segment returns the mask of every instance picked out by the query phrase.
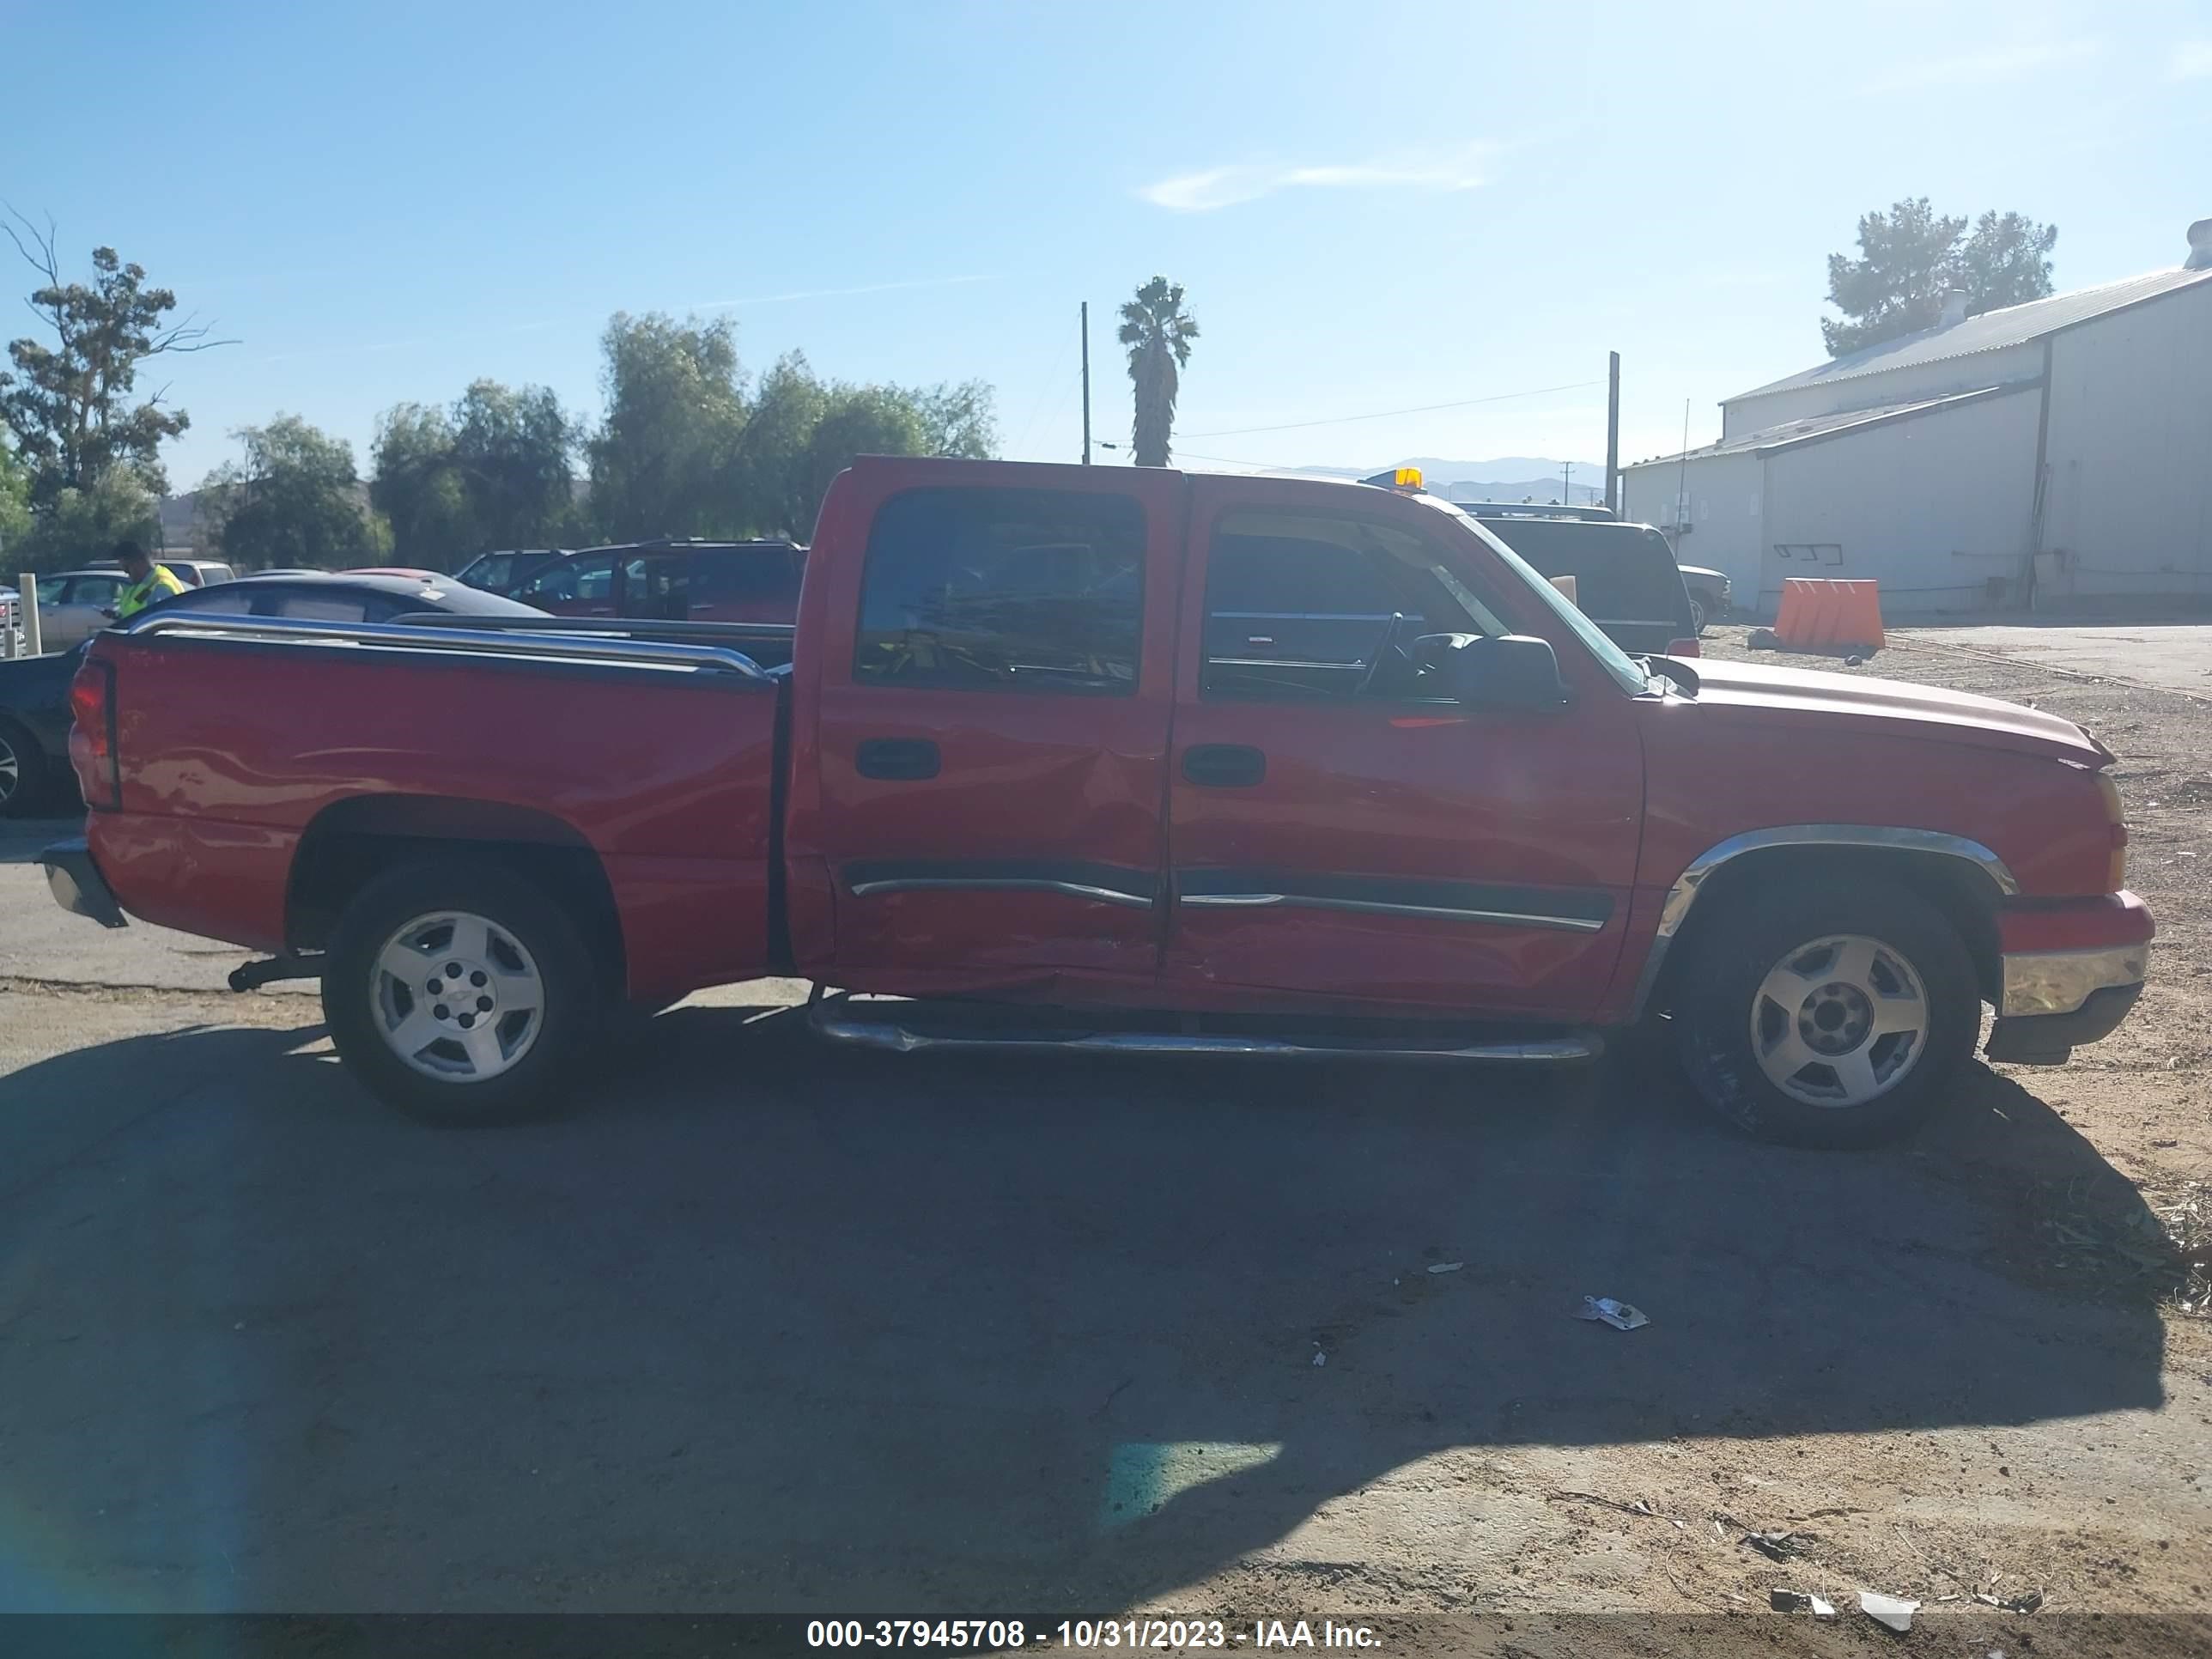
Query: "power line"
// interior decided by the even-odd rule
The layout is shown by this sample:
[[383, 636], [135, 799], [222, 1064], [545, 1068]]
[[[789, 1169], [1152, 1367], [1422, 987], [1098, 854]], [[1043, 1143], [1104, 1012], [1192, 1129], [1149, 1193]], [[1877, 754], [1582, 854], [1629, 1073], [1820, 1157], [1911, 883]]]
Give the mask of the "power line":
[[1054, 359], [1045, 385], [1013, 447], [1017, 452], [1025, 447], [1028, 438], [1051, 394], [1066, 354], [1067, 343], [1063, 334], [1061, 346]]
[[1605, 383], [1598, 379], [1585, 381], [1427, 405], [1357, 415], [1241, 428], [1212, 430], [1188, 434], [1202, 438], [1266, 433], [1346, 423], [1421, 413], [1427, 413], [1592, 387]]

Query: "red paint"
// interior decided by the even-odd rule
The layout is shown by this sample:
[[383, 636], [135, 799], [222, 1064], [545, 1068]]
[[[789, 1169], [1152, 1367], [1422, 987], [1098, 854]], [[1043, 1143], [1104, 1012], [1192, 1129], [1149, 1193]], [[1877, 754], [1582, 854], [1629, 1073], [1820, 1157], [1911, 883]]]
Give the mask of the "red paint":
[[[798, 609], [783, 843], [785, 921], [798, 970], [842, 988], [1206, 1011], [1462, 1013], [1605, 1022], [1626, 1014], [1668, 888], [1700, 854], [1745, 831], [1807, 823], [1929, 830], [1981, 842], [2012, 872], [2022, 892], [2000, 911], [2007, 950], [2076, 949], [2148, 938], [2150, 919], [2132, 895], [2104, 893], [2113, 841], [2094, 775], [2111, 756], [2066, 721], [2008, 704], [1864, 678], [1702, 661], [1698, 696], [1630, 694], [1463, 521], [1391, 491], [1296, 480], [1191, 477], [1164, 470], [866, 459], [838, 477], [824, 501]], [[91, 814], [93, 850], [123, 905], [143, 919], [265, 950], [286, 943], [291, 863], [325, 811], [364, 795], [466, 805], [597, 854], [616, 900], [635, 995], [661, 999], [769, 970], [774, 698], [764, 688], [700, 678], [296, 646], [102, 635], [78, 708], [101, 728], [111, 671], [120, 809]], [[1133, 696], [1082, 696], [872, 685], [853, 673], [864, 555], [878, 507], [904, 490], [930, 488], [1050, 489], [1125, 496], [1144, 515], [1144, 631]], [[1571, 697], [1561, 708], [1510, 713], [1431, 702], [1233, 701], [1201, 693], [1206, 561], [1214, 520], [1235, 507], [1363, 517], [1413, 537], [1512, 629], [1550, 641]], [[1514, 903], [1485, 919], [1296, 905], [1197, 906], [1207, 873], [1291, 872], [1404, 891], [1503, 891]], [[1149, 907], [1036, 890], [852, 891], [851, 866], [891, 861], [1048, 861], [1116, 872]], [[905, 781], [863, 776], [860, 745], [878, 739], [936, 744], [939, 774]], [[1261, 751], [1265, 775], [1247, 783], [1191, 783], [1182, 763], [1202, 744]], [[93, 799], [107, 776], [97, 729], [71, 745]], [[1604, 918], [1594, 931], [1534, 924], [1547, 908]]]

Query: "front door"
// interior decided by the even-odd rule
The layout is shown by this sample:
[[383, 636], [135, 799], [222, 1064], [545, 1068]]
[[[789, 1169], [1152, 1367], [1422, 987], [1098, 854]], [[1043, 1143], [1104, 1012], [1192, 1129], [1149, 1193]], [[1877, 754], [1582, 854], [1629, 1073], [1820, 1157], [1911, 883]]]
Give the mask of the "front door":
[[[979, 989], [1066, 1000], [1148, 992], [1155, 975], [1164, 884], [1161, 845], [1184, 482], [1171, 473], [1052, 466], [1025, 468], [1026, 485], [1001, 464], [966, 471], [933, 463], [923, 488], [889, 465], [857, 470], [838, 503], [842, 538], [866, 545], [865, 558], [826, 562], [804, 597], [805, 637], [822, 641], [795, 703], [795, 741], [817, 751], [811, 766], [802, 757], [790, 819], [794, 947], [803, 970], [815, 965], [848, 987], [909, 993]], [[834, 910], [834, 946], [817, 921], [825, 891]]]
[[[1440, 510], [1386, 492], [1195, 478], [1169, 799], [1176, 903], [1164, 972], [1194, 996], [1230, 1002], [1577, 1019], [1594, 1011], [1620, 954], [1638, 847], [1644, 775], [1631, 692], [1605, 672], [1474, 532]], [[1420, 635], [1539, 633], [1553, 638], [1573, 701], [1547, 711], [1484, 709], [1442, 700], [1410, 647]]]
[[611, 553], [581, 555], [547, 566], [524, 583], [515, 596], [521, 602], [559, 617], [611, 617], [617, 615], [615, 594], [616, 556]]

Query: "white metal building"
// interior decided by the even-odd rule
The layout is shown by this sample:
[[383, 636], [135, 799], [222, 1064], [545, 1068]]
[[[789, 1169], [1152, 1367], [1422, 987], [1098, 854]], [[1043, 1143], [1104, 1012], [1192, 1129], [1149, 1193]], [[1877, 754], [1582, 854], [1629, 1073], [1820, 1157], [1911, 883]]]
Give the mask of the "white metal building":
[[1669, 529], [1681, 561], [1725, 571], [1739, 605], [1771, 620], [1788, 575], [1877, 578], [1885, 616], [2135, 595], [2212, 598], [2212, 219], [2191, 226], [2186, 264], [1966, 319], [1960, 294], [1937, 327], [1849, 355], [1723, 402], [1723, 436], [1712, 446], [1623, 468], [1626, 515]]

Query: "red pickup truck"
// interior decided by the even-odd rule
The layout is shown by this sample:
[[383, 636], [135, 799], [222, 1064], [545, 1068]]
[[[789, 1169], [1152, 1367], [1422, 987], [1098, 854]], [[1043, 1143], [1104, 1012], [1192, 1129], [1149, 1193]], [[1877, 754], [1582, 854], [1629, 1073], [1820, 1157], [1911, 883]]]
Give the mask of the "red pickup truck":
[[478, 1122], [532, 1109], [567, 1083], [611, 1012], [771, 973], [811, 977], [823, 1033], [886, 1048], [1039, 1042], [1093, 1049], [1419, 1055], [1545, 1064], [1589, 1059], [1607, 1030], [1665, 1016], [1698, 1091], [1733, 1123], [1778, 1139], [1859, 1144], [1899, 1129], [1938, 1103], [1994, 1005], [1993, 1057], [2053, 1062], [2114, 1029], [2141, 990], [2152, 921], [2123, 882], [2126, 835], [2106, 749], [2063, 719], [2000, 702], [1856, 677], [1626, 655], [1498, 538], [1446, 501], [1403, 488], [1115, 468], [864, 459], [834, 481], [823, 506], [793, 630], [620, 623], [372, 626], [154, 615], [99, 637], [72, 690], [88, 835], [44, 855], [61, 902], [285, 954], [274, 973], [319, 974], [329, 1026], [343, 1059], [382, 1097], [436, 1120]]

